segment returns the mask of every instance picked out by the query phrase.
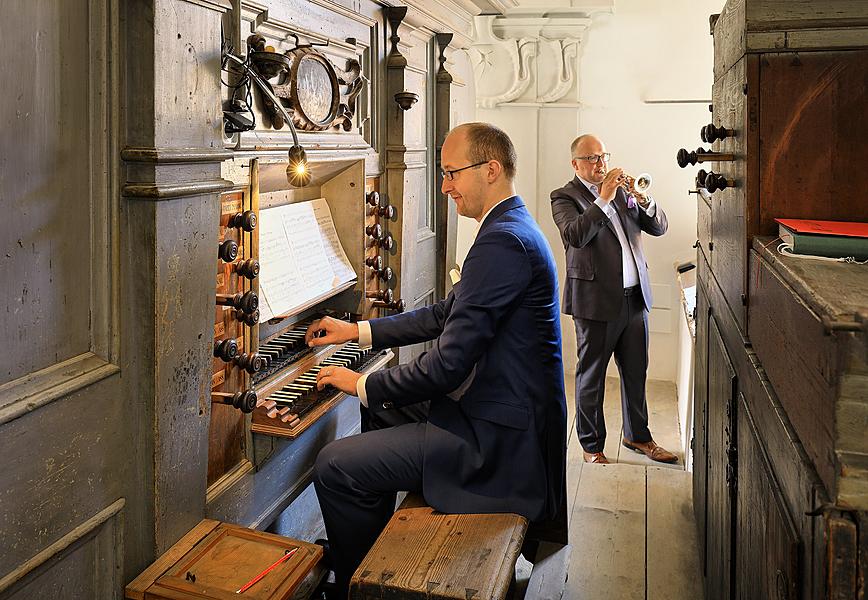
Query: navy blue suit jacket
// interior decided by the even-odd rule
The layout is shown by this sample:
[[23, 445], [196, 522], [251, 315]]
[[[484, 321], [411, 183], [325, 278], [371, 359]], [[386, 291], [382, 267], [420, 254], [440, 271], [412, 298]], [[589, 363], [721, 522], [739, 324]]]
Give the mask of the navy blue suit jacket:
[[373, 344], [377, 349], [434, 340], [432, 348], [411, 362], [370, 374], [365, 385], [369, 408], [374, 412], [430, 399], [431, 403], [426, 433], [423, 472], [423, 494], [430, 506], [450, 513], [514, 512], [536, 521], [554, 518], [565, 488], [566, 418], [556, 267], [548, 243], [519, 197], [513, 197], [496, 206], [484, 221], [463, 265], [462, 279], [444, 301], [409, 312], [371, 321]]

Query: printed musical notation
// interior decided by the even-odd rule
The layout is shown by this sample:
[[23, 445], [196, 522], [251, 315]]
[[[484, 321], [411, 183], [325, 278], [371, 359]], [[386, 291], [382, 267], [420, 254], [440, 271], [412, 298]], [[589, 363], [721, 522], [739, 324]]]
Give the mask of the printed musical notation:
[[260, 284], [260, 323], [276, 316], [290, 314], [311, 301], [357, 278], [336, 232], [329, 207], [325, 199], [321, 198], [316, 200], [291, 204], [262, 210], [260, 214], [259, 234]]

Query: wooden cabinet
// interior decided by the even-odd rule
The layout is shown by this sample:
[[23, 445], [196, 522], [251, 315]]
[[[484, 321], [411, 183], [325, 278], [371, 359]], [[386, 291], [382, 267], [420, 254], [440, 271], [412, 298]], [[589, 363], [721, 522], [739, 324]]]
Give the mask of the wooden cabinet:
[[868, 498], [868, 326], [868, 273], [863, 267], [783, 257], [777, 252], [775, 217], [868, 221], [868, 203], [843, 173], [859, 173], [868, 162], [868, 120], [863, 117], [868, 101], [868, 3], [842, 0], [802, 3], [774, 0], [729, 0], [720, 15], [711, 18], [715, 47], [712, 125], [724, 133], [707, 140], [714, 151], [734, 155], [734, 160], [706, 163], [726, 184], [698, 201], [697, 310], [694, 433], [694, 502], [703, 556], [706, 598], [714, 599], [862, 598], [867, 558], [858, 541], [868, 537], [864, 527]]

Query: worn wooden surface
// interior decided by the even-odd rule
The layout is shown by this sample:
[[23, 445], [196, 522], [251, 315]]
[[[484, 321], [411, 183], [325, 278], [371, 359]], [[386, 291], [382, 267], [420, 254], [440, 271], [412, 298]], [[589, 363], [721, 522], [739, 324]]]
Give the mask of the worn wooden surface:
[[691, 476], [690, 472], [654, 467], [647, 467], [647, 523], [646, 527], [647, 543], [647, 599], [679, 599], [700, 598], [702, 594], [702, 581], [695, 575], [701, 573], [700, 556], [696, 549], [695, 523], [692, 509]]
[[760, 167], [759, 195], [761, 203], [760, 235], [777, 235], [776, 217], [858, 221], [868, 221], [868, 205], [858, 193], [854, 194], [849, 175], [868, 164], [868, 120], [851, 118], [868, 106], [868, 50], [800, 53], [797, 57], [791, 54], [765, 54], [761, 56], [760, 133], [764, 147], [759, 155]]
[[427, 599], [504, 598], [513, 576], [515, 565], [527, 527], [526, 518], [510, 514], [443, 514], [425, 506], [398, 509], [354, 574], [350, 586], [350, 599], [367, 600], [386, 596], [410, 600], [414, 598]]
[[710, 163], [713, 171], [728, 178], [735, 185], [711, 194], [713, 250], [710, 257], [714, 276], [724, 291], [727, 300], [741, 327], [745, 327], [745, 309], [741, 298], [746, 291], [746, 258], [749, 230], [749, 220], [753, 207], [748, 204], [749, 187], [752, 182], [746, 180], [747, 173], [745, 157], [747, 149], [746, 96], [743, 88], [747, 83], [747, 58], [742, 58], [713, 85], [713, 124], [734, 130], [734, 135], [715, 142], [711, 148], [717, 151], [735, 154], [739, 158], [735, 161]]
[[637, 600], [645, 598], [645, 557], [646, 551], [645, 528], [645, 469], [636, 465], [585, 465], [570, 525], [571, 532], [578, 537], [569, 572], [569, 589], [577, 591], [577, 598]]
[[732, 551], [733, 499], [734, 483], [730, 450], [735, 441], [735, 371], [729, 354], [719, 331], [716, 319], [712, 316], [709, 327], [708, 350], [708, 430], [706, 564], [706, 600], [728, 599], [732, 589], [731, 566], [733, 560]]
[[263, 600], [285, 600], [307, 598], [315, 582], [308, 576], [321, 558], [323, 550], [321, 546], [219, 522], [204, 520], [131, 583], [126, 590], [126, 597], [134, 600], [142, 598], [178, 600], [200, 598], [224, 598], [232, 595], [290, 551], [292, 555], [243, 593], [246, 597]]
[[[716, 79], [737, 62], [746, 51], [780, 50], [793, 51], [841, 46], [842, 42], [851, 46], [865, 46], [864, 30], [868, 25], [868, 6], [860, 0], [825, 0], [818, 2], [783, 0], [728, 0], [715, 27], [714, 74]], [[834, 36], [824, 36], [823, 32], [834, 32]]]
[[788, 416], [830, 493], [834, 495], [836, 487], [835, 423], [836, 415], [837, 379], [839, 375], [839, 361], [836, 336], [826, 336], [819, 317], [810, 310], [795, 292], [762, 260], [752, 253], [750, 338], [754, 349]]
[[[868, 276], [860, 266], [813, 261], [779, 255], [760, 238], [755, 243], [752, 283], [757, 287], [755, 306], [750, 307], [761, 317], [750, 324], [755, 349], [797, 432], [816, 465], [831, 495], [848, 506], [863, 509], [868, 507], [868, 474], [865, 467], [868, 445], [865, 429], [868, 418], [868, 357], [863, 334], [841, 331], [826, 333], [822, 319], [852, 321], [855, 313], [868, 307]], [[792, 353], [780, 354], [779, 349], [783, 343], [794, 349]]]
[[800, 544], [811, 542], [800, 538], [787, 508], [764, 447], [764, 436], [757, 429], [744, 395], [739, 393], [738, 418], [738, 492], [735, 530], [736, 558], [735, 597], [740, 599], [767, 598], [796, 599], [804, 586], [801, 579], [807, 572], [800, 568]]

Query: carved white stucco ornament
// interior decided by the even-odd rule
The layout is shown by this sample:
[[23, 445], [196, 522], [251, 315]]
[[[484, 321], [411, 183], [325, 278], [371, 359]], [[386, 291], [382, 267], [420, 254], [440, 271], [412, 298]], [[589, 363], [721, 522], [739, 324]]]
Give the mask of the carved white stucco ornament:
[[505, 16], [487, 15], [474, 17], [474, 41], [470, 47], [470, 55], [474, 70], [477, 94], [477, 105], [483, 109], [508, 104], [525, 104], [573, 103], [578, 101], [578, 78], [580, 49], [585, 33], [591, 22], [590, 14], [612, 12], [614, 1], [598, 0], [586, 2], [571, 0], [571, 6], [545, 7], [538, 3], [523, 5], [519, 3], [505, 11]]

